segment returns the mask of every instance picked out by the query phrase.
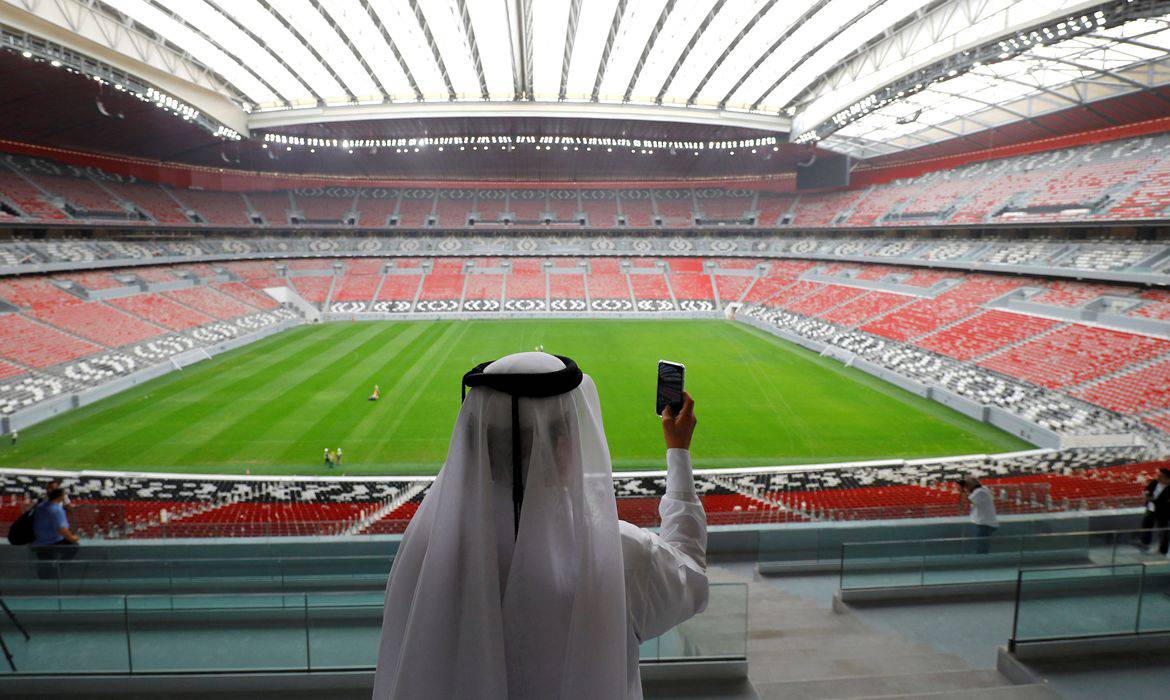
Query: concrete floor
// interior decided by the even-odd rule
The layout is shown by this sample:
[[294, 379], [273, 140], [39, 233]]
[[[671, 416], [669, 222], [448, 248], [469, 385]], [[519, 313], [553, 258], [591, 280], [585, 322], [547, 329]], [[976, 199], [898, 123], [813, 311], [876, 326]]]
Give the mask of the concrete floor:
[[750, 581], [748, 648], [750, 682], [760, 698], [794, 699], [915, 697], [1052, 699], [1057, 696], [1044, 686], [1013, 686], [1009, 680], [994, 670], [994, 656], [988, 664], [972, 664], [955, 653], [904, 634], [899, 630], [872, 625], [859, 615], [835, 613], [830, 606], [837, 584], [837, 575], [799, 578], [797, 586], [789, 586], [790, 578], [762, 578], [755, 573], [754, 565], [744, 563], [719, 566], [710, 569], [713, 581]]
[[[851, 605], [851, 617], [881, 635], [898, 635], [907, 642], [953, 657], [972, 669], [995, 669], [997, 647], [1005, 645], [1011, 634], [1014, 603], [1010, 596], [994, 597], [964, 597], [953, 600], [912, 603]], [[1170, 672], [1165, 655], [1149, 654], [1028, 663], [1028, 668], [1046, 681], [1051, 691], [1068, 700], [1100, 700], [1107, 697], [1160, 699], [1170, 697]], [[812, 603], [819, 609], [830, 609], [837, 584], [837, 574], [768, 577], [760, 583]], [[1099, 611], [1102, 620], [1126, 606], [1115, 602], [1103, 601]], [[1162, 615], [1170, 616], [1170, 598], [1160, 597], [1156, 602]], [[736, 565], [741, 571], [750, 568], [745, 565]], [[1060, 616], [1062, 611], [1054, 609], [1051, 614]]]

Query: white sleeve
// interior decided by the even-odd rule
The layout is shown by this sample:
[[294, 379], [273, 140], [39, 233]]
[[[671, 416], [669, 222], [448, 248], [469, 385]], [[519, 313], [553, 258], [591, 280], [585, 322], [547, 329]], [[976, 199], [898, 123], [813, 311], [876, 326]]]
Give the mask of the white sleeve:
[[624, 554], [628, 611], [637, 639], [643, 641], [656, 637], [706, 608], [708, 594], [706, 567], [707, 528], [704, 508], [695, 493], [689, 451], [671, 448], [667, 454], [668, 477], [666, 495], [660, 500], [659, 511], [662, 521], [659, 535], [624, 522], [620, 523]]

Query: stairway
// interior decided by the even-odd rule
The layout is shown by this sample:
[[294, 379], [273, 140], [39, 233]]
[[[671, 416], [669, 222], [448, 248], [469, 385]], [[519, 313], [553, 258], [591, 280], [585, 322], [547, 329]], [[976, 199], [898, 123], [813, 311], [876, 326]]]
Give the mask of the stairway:
[[782, 579], [766, 579], [741, 567], [709, 566], [711, 582], [748, 582], [748, 649], [749, 679], [760, 699], [910, 698], [1036, 700], [1060, 697], [1045, 685], [1014, 685], [994, 669], [971, 669], [960, 657], [868, 627], [850, 613], [841, 614], [784, 591]]
[[429, 481], [421, 481], [407, 488], [397, 496], [385, 502], [378, 508], [363, 515], [352, 522], [339, 534], [346, 536], [358, 534], [367, 527], [381, 519], [412, 498], [432, 483]]

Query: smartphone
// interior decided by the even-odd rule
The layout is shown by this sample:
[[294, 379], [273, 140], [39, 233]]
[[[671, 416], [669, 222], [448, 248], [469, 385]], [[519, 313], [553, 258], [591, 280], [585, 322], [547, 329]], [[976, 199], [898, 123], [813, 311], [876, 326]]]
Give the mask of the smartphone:
[[685, 368], [684, 364], [661, 360], [658, 364], [658, 376], [656, 406], [656, 414], [661, 416], [664, 410], [669, 405], [676, 415], [682, 408], [683, 399]]

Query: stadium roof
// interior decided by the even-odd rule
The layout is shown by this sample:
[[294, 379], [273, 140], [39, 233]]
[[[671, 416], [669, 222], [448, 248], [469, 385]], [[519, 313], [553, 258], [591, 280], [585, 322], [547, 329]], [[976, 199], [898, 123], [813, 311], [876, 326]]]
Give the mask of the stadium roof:
[[[341, 122], [371, 123], [391, 120], [543, 118], [694, 123], [773, 133], [867, 158], [948, 140], [1053, 111], [1170, 83], [1167, 2], [1158, 0], [437, 0], [0, 0], [0, 33], [5, 47], [116, 83], [114, 78], [65, 58], [75, 54], [143, 81], [131, 90], [223, 137], [296, 135], [300, 127]], [[314, 144], [350, 148], [341, 138]]]

